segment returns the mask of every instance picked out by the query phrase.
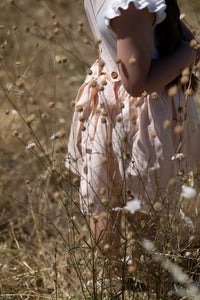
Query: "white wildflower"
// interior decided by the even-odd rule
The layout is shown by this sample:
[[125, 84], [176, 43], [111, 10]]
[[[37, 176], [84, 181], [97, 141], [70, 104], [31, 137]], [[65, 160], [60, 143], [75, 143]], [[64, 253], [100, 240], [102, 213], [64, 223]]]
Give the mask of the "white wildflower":
[[26, 150], [28, 150], [32, 149], [37, 145], [34, 143], [30, 143], [26, 146]]
[[172, 262], [168, 259], [164, 258], [165, 259], [162, 259], [161, 263], [163, 267], [164, 268], [170, 272], [173, 276], [176, 281], [180, 283], [185, 284], [189, 279], [188, 277], [178, 265]]
[[193, 228], [194, 228], [194, 225], [191, 219], [185, 216], [181, 216], [181, 217], [185, 222], [188, 227]]
[[181, 160], [186, 156], [182, 153], [178, 153], [176, 154], [173, 156], [172, 156], [171, 160]]
[[127, 210], [132, 214], [133, 214], [138, 210], [141, 208], [141, 204], [139, 200], [131, 200], [130, 202], [129, 200], [123, 208], [123, 209]]
[[187, 186], [182, 186], [182, 189], [181, 196], [187, 199], [191, 199], [195, 197], [196, 195], [196, 190], [194, 188]]
[[83, 285], [85, 289], [92, 284], [92, 280], [89, 280]]
[[50, 138], [50, 140], [54, 140], [54, 139], [58, 138], [60, 133], [58, 132], [56, 133], [54, 133]]
[[151, 252], [155, 250], [155, 246], [151, 241], [147, 239], [143, 239], [142, 244], [142, 245], [145, 249], [146, 250], [149, 252]]
[[180, 15], [180, 20], [183, 20], [185, 18], [185, 14], [183, 13], [181, 14]]
[[123, 209], [124, 208], [116, 207], [111, 210], [116, 211], [122, 211]]
[[11, 113], [14, 115], [18, 115], [18, 111], [13, 109], [12, 111], [11, 109]]
[[10, 91], [13, 85], [9, 83], [7, 85], [6, 83], [6, 88], [9, 92]]
[[181, 210], [180, 211], [181, 219], [183, 220], [188, 227], [193, 228], [194, 228], [194, 225], [191, 219], [185, 216], [184, 212]]

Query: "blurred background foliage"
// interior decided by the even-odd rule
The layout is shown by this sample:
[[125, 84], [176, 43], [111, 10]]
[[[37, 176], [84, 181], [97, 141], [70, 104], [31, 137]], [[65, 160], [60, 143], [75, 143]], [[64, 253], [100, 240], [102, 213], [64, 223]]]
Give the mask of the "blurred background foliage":
[[[72, 225], [79, 217], [79, 211], [77, 205], [76, 181], [70, 177], [64, 166], [67, 143], [73, 108], [73, 101], [79, 87], [83, 81], [89, 67], [96, 57], [96, 51], [86, 17], [84, 12], [83, 1], [77, 0], [12, 0], [1, 0], [0, 5], [0, 136], [0, 289], [0, 299], [46, 299], [57, 298], [72, 299], [72, 295], [76, 296], [81, 295], [80, 283], [71, 267], [72, 259], [68, 252], [68, 245], [75, 245], [81, 241], [76, 236]], [[179, 2], [187, 24], [194, 30], [200, 41], [198, 29], [200, 22], [200, 0], [180, 0]], [[83, 236], [87, 229], [79, 219], [77, 226]], [[32, 143], [36, 144], [30, 151], [25, 148]], [[58, 139], [50, 138], [58, 132]], [[196, 100], [198, 105], [200, 100], [197, 95]]]

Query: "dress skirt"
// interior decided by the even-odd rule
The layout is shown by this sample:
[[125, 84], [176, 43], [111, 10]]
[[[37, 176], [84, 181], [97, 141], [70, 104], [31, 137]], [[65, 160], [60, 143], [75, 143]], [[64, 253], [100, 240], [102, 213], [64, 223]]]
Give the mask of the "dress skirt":
[[123, 207], [129, 199], [138, 199], [141, 203], [141, 211], [150, 213], [154, 211], [158, 202], [160, 211], [172, 210], [175, 208], [178, 194], [180, 190], [182, 177], [199, 166], [200, 158], [200, 123], [194, 99], [189, 92], [183, 93], [181, 89], [177, 89], [177, 93], [171, 93], [161, 90], [150, 95], [144, 92], [143, 97], [131, 97], [124, 88], [120, 81], [113, 82], [105, 67], [101, 68], [97, 59], [91, 69], [91, 74], [87, 76], [77, 95], [68, 146], [68, 152], [65, 166], [80, 177], [80, 203], [82, 212], [91, 215], [98, 215], [103, 212], [118, 207]]

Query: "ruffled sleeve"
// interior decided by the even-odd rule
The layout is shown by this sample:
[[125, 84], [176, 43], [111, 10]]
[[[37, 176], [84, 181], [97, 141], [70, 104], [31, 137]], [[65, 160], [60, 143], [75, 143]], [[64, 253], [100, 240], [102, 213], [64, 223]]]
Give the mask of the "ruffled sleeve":
[[160, 23], [165, 19], [166, 15], [165, 11], [166, 7], [166, 4], [164, 0], [108, 0], [108, 4], [105, 7], [104, 16], [106, 25], [109, 26], [110, 22], [110, 20], [118, 16], [120, 16], [120, 8], [124, 10], [128, 9], [130, 3], [134, 3], [135, 7], [140, 10], [146, 8], [148, 8], [149, 12], [152, 13], [156, 13], [156, 18], [155, 25], [159, 24]]

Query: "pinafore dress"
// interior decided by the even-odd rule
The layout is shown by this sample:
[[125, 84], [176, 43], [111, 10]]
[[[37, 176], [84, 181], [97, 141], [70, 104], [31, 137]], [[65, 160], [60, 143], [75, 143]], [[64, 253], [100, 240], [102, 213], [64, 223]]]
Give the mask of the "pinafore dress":
[[[145, 94], [141, 97], [131, 97], [122, 85], [116, 61], [116, 37], [109, 25], [109, 20], [121, 14], [119, 8], [126, 9], [132, 1], [137, 9], [148, 8], [150, 12], [156, 13], [156, 24], [160, 23], [165, 17], [165, 10], [166, 6], [164, 0], [85, 0], [85, 6], [89, 21], [95, 37], [100, 40], [100, 51], [101, 57], [91, 66], [91, 74], [87, 76], [77, 95], [68, 146], [68, 151], [65, 166], [80, 177], [80, 203], [82, 212], [91, 215], [98, 215], [115, 207], [122, 207], [131, 199], [138, 199], [141, 203], [141, 211], [152, 214], [156, 208], [155, 204], [159, 203], [159, 211], [164, 212], [174, 210], [181, 181], [181, 175], [186, 174], [190, 171], [196, 169], [200, 161], [200, 123], [193, 97], [188, 93], [184, 94], [181, 90], [175, 95], [169, 95], [162, 89], [152, 94]], [[157, 55], [152, 35], [152, 58]]]

